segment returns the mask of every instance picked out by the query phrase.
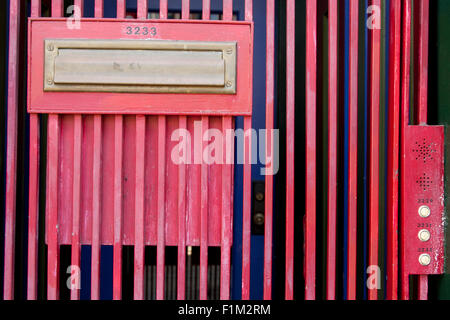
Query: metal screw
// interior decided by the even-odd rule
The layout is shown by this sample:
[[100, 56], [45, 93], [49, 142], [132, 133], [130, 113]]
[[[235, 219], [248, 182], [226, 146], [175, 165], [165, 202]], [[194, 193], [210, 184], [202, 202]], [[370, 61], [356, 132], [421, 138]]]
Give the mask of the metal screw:
[[226, 53], [230, 55], [233, 53], [233, 49], [230, 48], [226, 50]]
[[260, 213], [257, 213], [255, 214], [253, 219], [255, 224], [258, 225], [262, 225], [264, 224], [264, 220], [265, 220], [264, 214]]
[[257, 192], [255, 195], [255, 197], [257, 201], [262, 201], [264, 198], [264, 194], [261, 192]]
[[53, 44], [49, 44], [47, 47], [48, 52], [49, 51], [53, 51], [54, 49], [54, 48]]
[[226, 87], [231, 87], [233, 83], [231, 82], [233, 81], [227, 81], [226, 83]]
[[53, 79], [47, 79], [47, 84], [49, 85], [53, 85], [54, 83]]

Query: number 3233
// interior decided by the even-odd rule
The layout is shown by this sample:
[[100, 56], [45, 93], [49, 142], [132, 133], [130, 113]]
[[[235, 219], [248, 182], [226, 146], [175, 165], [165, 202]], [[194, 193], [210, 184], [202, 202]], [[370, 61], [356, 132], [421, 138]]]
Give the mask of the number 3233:
[[155, 36], [157, 35], [157, 31], [156, 27], [151, 27], [127, 26], [126, 29], [126, 34], [129, 35], [141, 35], [145, 36], [148, 35]]

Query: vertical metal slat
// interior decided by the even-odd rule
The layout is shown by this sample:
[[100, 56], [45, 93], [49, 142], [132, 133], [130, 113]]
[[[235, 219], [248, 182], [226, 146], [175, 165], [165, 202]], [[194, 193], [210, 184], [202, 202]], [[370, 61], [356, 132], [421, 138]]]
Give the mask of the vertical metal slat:
[[[405, 194], [405, 168], [403, 164], [404, 155], [406, 154], [406, 145], [404, 139], [406, 128], [409, 124], [410, 82], [410, 64], [411, 36], [410, 38], [411, 30], [411, 0], [403, 0], [403, 23], [402, 32], [403, 36], [402, 47], [402, 72], [401, 79], [402, 83], [401, 92], [401, 152], [401, 163], [400, 167], [401, 173], [400, 175], [401, 179], [401, 200], [404, 204]], [[409, 300], [409, 275], [405, 273], [404, 267], [405, 265], [404, 254], [401, 254], [401, 294], [402, 300]], [[401, 225], [405, 225], [404, 220], [405, 216], [405, 212], [403, 208], [401, 208]], [[405, 249], [401, 246], [401, 253]]]
[[335, 300], [336, 296], [336, 249], [337, 197], [337, 122], [338, 84], [337, 85], [338, 73], [338, 63], [337, 59], [338, 55], [338, 3], [333, 0], [328, 0], [329, 23], [328, 38], [328, 68], [329, 72], [328, 89], [329, 102], [328, 103], [328, 198], [327, 235], [327, 283], [326, 296], [327, 300]]
[[398, 296], [398, 202], [399, 198], [398, 191], [399, 156], [400, 98], [400, 65], [401, 43], [401, 1], [390, 1], [390, 13], [389, 58], [390, 63], [389, 68], [389, 108], [388, 117], [389, 121], [388, 126], [388, 160], [387, 183], [387, 282], [386, 293], [388, 300], [397, 300]]
[[[275, 49], [275, 0], [267, 0], [266, 5], [266, 64], [266, 150], [266, 164], [269, 164], [269, 154], [272, 159], [271, 168], [273, 168], [273, 154], [271, 147], [273, 144], [274, 112], [274, 85]], [[266, 301], [272, 298], [272, 244], [273, 239], [272, 235], [273, 231], [273, 169], [266, 172], [265, 181], [265, 220], [264, 243], [264, 273], [263, 296]]]
[[[317, 55], [317, 0], [308, 0], [306, 4], [306, 27], [307, 31], [306, 48], [306, 147], [306, 201], [305, 248], [305, 300], [314, 300], [315, 296], [316, 276], [315, 272], [316, 264], [316, 169], [316, 95], [317, 89], [316, 85]], [[287, 185], [293, 182], [293, 172], [287, 171]], [[287, 127], [294, 131], [295, 125], [293, 115], [287, 117], [287, 119], [292, 118], [292, 123]], [[292, 158], [294, 145], [291, 141], [292, 152], [288, 149], [287, 159]], [[292, 102], [292, 110], [294, 107], [294, 102]], [[294, 60], [287, 64], [292, 64]], [[295, 41], [294, 37], [291, 41]], [[295, 77], [294, 73], [291, 77]], [[291, 90], [295, 90], [294, 86]], [[293, 91], [292, 95], [296, 95]], [[290, 135], [294, 135], [293, 131]], [[289, 8], [288, 11], [293, 11]]]
[[359, 0], [350, 0], [349, 43], [349, 135], [349, 168], [348, 179], [349, 183], [348, 192], [348, 251], [347, 263], [348, 265], [347, 286], [347, 300], [356, 300], [356, 286], [357, 238], [357, 157], [358, 147], [357, 143], [358, 125], [358, 32], [359, 28], [358, 23]]

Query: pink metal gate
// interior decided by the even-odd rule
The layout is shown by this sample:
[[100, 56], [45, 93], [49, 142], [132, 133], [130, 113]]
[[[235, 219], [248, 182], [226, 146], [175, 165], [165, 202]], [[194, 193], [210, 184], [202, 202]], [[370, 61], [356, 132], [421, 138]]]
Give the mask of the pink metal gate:
[[[250, 241], [251, 219], [251, 135], [244, 140], [244, 181], [233, 181], [233, 164], [176, 164], [170, 161], [170, 151], [175, 145], [168, 133], [181, 128], [193, 133], [197, 121], [202, 135], [209, 127], [224, 132], [234, 128], [234, 116], [244, 116], [244, 131], [251, 129], [252, 101], [252, 65], [253, 9], [251, 0], [245, 0], [245, 21], [232, 22], [233, 0], [223, 0], [223, 21], [210, 22], [210, 0], [203, 0], [203, 22], [189, 22], [189, 0], [182, 0], [182, 21], [168, 22], [167, 0], [160, 0], [159, 20], [147, 20], [148, 1], [138, 0], [137, 19], [125, 19], [126, 0], [117, 0], [117, 19], [103, 19], [103, 0], [95, 0], [95, 18], [80, 20], [90, 26], [107, 26], [100, 30], [102, 39], [119, 39], [118, 34], [130, 27], [153, 26], [163, 33], [154, 39], [214, 41], [219, 32], [222, 41], [238, 41], [238, 87], [236, 96], [198, 94], [194, 96], [166, 94], [158, 96], [148, 113], [146, 102], [132, 93], [107, 94], [63, 92], [55, 93], [42, 91], [42, 78], [53, 86], [43, 69], [44, 51], [54, 51], [53, 43], [43, 46], [46, 39], [79, 39], [98, 38], [89, 28], [76, 31], [63, 28], [63, 0], [52, 0], [51, 18], [41, 18], [41, 0], [32, 0], [29, 24], [28, 109], [30, 113], [30, 154], [28, 271], [27, 299], [37, 299], [37, 283], [39, 188], [39, 167], [46, 164], [46, 241], [48, 245], [47, 299], [59, 299], [59, 251], [61, 245], [71, 245], [71, 265], [80, 265], [80, 246], [88, 243], [92, 248], [91, 299], [99, 299], [100, 263], [100, 245], [114, 245], [113, 282], [114, 299], [122, 298], [122, 245], [134, 245], [134, 299], [143, 299], [145, 246], [157, 246], [157, 299], [164, 299], [164, 263], [166, 246], [177, 246], [177, 299], [185, 299], [186, 246], [200, 246], [200, 299], [207, 299], [208, 246], [221, 247], [220, 299], [230, 299], [230, 249], [232, 245], [232, 205], [233, 183], [243, 183], [242, 300], [250, 299], [250, 262]], [[443, 273], [443, 128], [426, 126], [427, 102], [428, 17], [429, 0], [414, 0], [415, 32], [418, 37], [414, 54], [415, 79], [411, 78], [410, 69], [412, 0], [390, 1], [391, 24], [389, 31], [389, 98], [387, 194], [387, 299], [410, 298], [409, 275], [419, 276], [418, 298], [427, 299], [427, 275]], [[336, 299], [338, 236], [344, 232], [338, 228], [338, 124], [340, 104], [338, 96], [343, 94], [339, 81], [339, 1], [306, 0], [306, 22], [296, 21], [295, 12], [299, 2], [288, 0], [286, 4], [286, 177], [285, 299], [293, 299], [295, 292], [304, 291], [305, 300], [316, 299], [317, 239], [317, 111], [318, 51], [317, 46], [318, 6], [326, 6], [328, 13], [328, 111], [326, 267], [326, 299]], [[349, 0], [348, 45], [348, 100], [349, 126], [347, 214], [346, 299], [356, 299], [357, 277], [358, 209], [358, 104], [358, 53], [360, 5], [359, 0]], [[8, 107], [7, 175], [6, 186], [4, 299], [12, 299], [14, 295], [14, 266], [16, 150], [18, 82], [16, 54], [18, 47], [20, 1], [11, 1]], [[379, 180], [380, 46], [380, 27], [369, 28], [368, 104], [369, 108], [369, 198], [368, 265], [377, 266], [379, 253]], [[306, 23], [305, 150], [295, 150], [296, 26], [300, 23]], [[266, 0], [266, 129], [274, 129], [275, 63], [275, 0]], [[274, 179], [272, 175], [265, 176], [264, 299], [272, 299], [272, 268]], [[40, 114], [48, 114], [47, 163], [40, 163]], [[305, 181], [294, 181], [295, 151], [298, 157], [305, 153]], [[294, 208], [295, 182], [305, 185], [305, 208]], [[304, 249], [294, 247], [295, 225], [304, 223]], [[294, 287], [294, 275], [297, 271], [304, 274], [304, 288]], [[294, 264], [294, 255], [301, 253], [304, 258], [304, 267], [301, 271]], [[378, 299], [377, 288], [367, 288], [369, 300]], [[409, 122], [410, 108], [415, 110], [417, 127]], [[71, 299], [79, 299], [79, 290], [71, 289]], [[370, 0], [369, 6], [381, 7], [381, 0]], [[415, 91], [412, 108], [410, 90], [411, 81]], [[80, 109], [70, 109], [77, 97]], [[74, 4], [83, 10], [83, 1], [75, 0]], [[150, 93], [142, 95], [147, 99], [156, 97]], [[269, 133], [266, 145], [271, 145], [272, 137]], [[124, 108], [130, 102], [134, 109]]]

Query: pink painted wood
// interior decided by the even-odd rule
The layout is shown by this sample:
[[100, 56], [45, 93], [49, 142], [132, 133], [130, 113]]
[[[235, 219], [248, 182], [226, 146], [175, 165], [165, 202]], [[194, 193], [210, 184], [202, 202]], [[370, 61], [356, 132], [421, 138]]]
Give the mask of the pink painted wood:
[[[80, 228], [80, 216], [81, 172], [82, 128], [82, 115], [74, 115], [74, 124], [73, 137], [74, 141], [73, 146], [73, 191], [72, 214], [72, 244], [71, 265], [76, 267], [71, 271], [73, 276], [78, 271], [76, 268], [80, 268], [81, 264]], [[79, 300], [80, 296], [80, 289], [77, 283], [72, 283], [71, 296], [71, 300]], [[77, 282], [80, 279], [76, 279]]]
[[[186, 196], [186, 163], [180, 163], [178, 169], [178, 252], [177, 285], [177, 300], [185, 300], [185, 281], [186, 273], [185, 275], [186, 265]], [[187, 130], [187, 117], [183, 116], [179, 116], [179, 129]]]
[[[379, 144], [380, 134], [379, 130], [380, 122], [380, 59], [381, 33], [380, 29], [375, 28], [370, 30], [370, 42], [369, 63], [370, 67], [369, 84], [369, 101], [370, 117], [369, 160], [369, 239], [368, 262], [369, 266], [377, 266], [379, 250], [378, 244], [379, 232]], [[374, 287], [368, 290], [368, 296], [369, 300], [378, 300], [378, 289]], [[370, 4], [381, 8], [381, 0], [372, 0]]]
[[209, 20], [210, 18], [210, 9], [211, 5], [210, 4], [210, 0], [203, 0], [202, 7], [202, 19], [205, 20]]
[[348, 248], [347, 267], [348, 271], [347, 284], [347, 300], [356, 300], [356, 282], [357, 244], [357, 175], [358, 121], [358, 32], [359, 28], [358, 23], [358, 10], [359, 0], [350, 0], [350, 19], [349, 26], [350, 30], [349, 41], [349, 171], [348, 178], [349, 182], [348, 199]]
[[[271, 131], [274, 127], [274, 81], [275, 75], [274, 71], [275, 57], [275, 0], [268, 0], [266, 4], [266, 39], [267, 37], [266, 46], [266, 128], [267, 132], [266, 137], [266, 164], [269, 158], [274, 156], [270, 148], [273, 143], [273, 135]], [[272, 258], [273, 224], [273, 169], [272, 172], [268, 172], [265, 178], [265, 221], [264, 244], [264, 283], [263, 287], [264, 293], [263, 298], [269, 301], [272, 297]]]
[[236, 84], [238, 88], [236, 94], [196, 94], [93, 92], [60, 92], [44, 91], [42, 84], [44, 76], [44, 65], [37, 62], [44, 58], [44, 39], [52, 38], [59, 39], [98, 39], [99, 35], [91, 30], [102, 30], [101, 39], [119, 39], [142, 40], [147, 38], [143, 35], [127, 35], [127, 27], [150, 26], [148, 22], [138, 19], [132, 20], [128, 19], [118, 20], [91, 18], [83, 18], [83, 28], [77, 29], [68, 29], [66, 19], [33, 18], [29, 22], [29, 27], [32, 31], [30, 39], [30, 50], [33, 54], [33, 59], [28, 56], [31, 75], [31, 80], [29, 84], [28, 111], [32, 113], [52, 113], [71, 114], [75, 113], [92, 114], [154, 114], [177, 115], [251, 115], [252, 93], [248, 90], [252, 77], [252, 44], [253, 24], [248, 21], [202, 21], [196, 20], [190, 21], [169, 19], [155, 20], [150, 22], [158, 31], [152, 39], [158, 40], [211, 41], [237, 42], [237, 69], [239, 73]]
[[[418, 21], [414, 24], [415, 30], [415, 34], [419, 38], [414, 42], [415, 46], [415, 72], [418, 74], [415, 77], [415, 90], [416, 94], [414, 104], [415, 102], [416, 123], [422, 125], [427, 123], [428, 99], [428, 62], [429, 40], [429, 0], [419, 0], [417, 4], [415, 4], [414, 9], [415, 21]], [[428, 277], [425, 275], [419, 275], [417, 292], [418, 291], [418, 300], [428, 300]]]
[[47, 179], [46, 202], [46, 225], [48, 249], [47, 284], [47, 294], [48, 300], [55, 300], [59, 299], [59, 254], [58, 231], [58, 170], [59, 140], [60, 132], [59, 119], [58, 115], [49, 115], [48, 120], [47, 157]]
[[[221, 175], [222, 183], [221, 188], [222, 192], [221, 197], [221, 211], [222, 215], [221, 228], [221, 269], [220, 292], [220, 300], [229, 300], [230, 296], [230, 289], [231, 255], [232, 233], [231, 229], [232, 223], [232, 208], [230, 200], [233, 196], [230, 188], [232, 177], [232, 166], [226, 159], [227, 155], [223, 153], [223, 159], [225, 164], [222, 165], [222, 171]], [[222, 132], [226, 134], [228, 132], [233, 129], [232, 118], [230, 117], [222, 117]], [[227, 147], [233, 147], [233, 143], [226, 137], [223, 141], [223, 150], [227, 150]]]
[[392, 1], [389, 8], [391, 20], [390, 24], [389, 45], [389, 57], [390, 61], [389, 66], [389, 81], [390, 85], [389, 96], [389, 106], [388, 117], [389, 121], [388, 128], [388, 158], [387, 181], [387, 271], [386, 269], [387, 283], [386, 292], [388, 300], [398, 300], [398, 235], [399, 231], [398, 224], [399, 178], [399, 157], [400, 145], [399, 141], [400, 131], [400, 90], [401, 37], [401, 1]]
[[338, 3], [333, 0], [328, 0], [328, 6], [329, 20], [328, 39], [329, 43], [328, 48], [328, 68], [329, 72], [328, 89], [329, 102], [328, 103], [328, 189], [327, 244], [327, 281], [326, 300], [335, 300], [336, 296], [336, 259], [337, 205], [337, 143], [338, 133], [337, 129], [338, 121], [337, 117], [338, 113], [338, 72], [338, 12]]
[[[27, 286], [27, 300], [37, 300], [37, 283], [38, 261], [38, 253], [39, 199], [39, 166], [40, 156], [39, 152], [40, 148], [40, 130], [39, 115], [30, 115], [30, 140], [29, 163], [29, 210], [28, 233], [28, 263]], [[31, 17], [39, 17], [41, 14], [41, 4], [40, 0], [33, 0], [31, 3]]]
[[[220, 117], [211, 117], [206, 113], [201, 118], [177, 112], [172, 116], [160, 115], [114, 115], [87, 114], [81, 109], [73, 109], [66, 115], [50, 113], [48, 123], [48, 146], [46, 208], [46, 241], [49, 247], [48, 264], [48, 299], [59, 299], [59, 249], [61, 244], [72, 244], [72, 265], [80, 265], [80, 249], [82, 244], [92, 245], [91, 286], [91, 299], [100, 299], [100, 249], [103, 244], [113, 244], [113, 299], [122, 299], [122, 244], [135, 245], [135, 299], [144, 299], [144, 249], [146, 245], [157, 245], [157, 299], [164, 299], [165, 245], [179, 245], [178, 298], [184, 299], [185, 245], [201, 246], [201, 264], [200, 295], [203, 300], [207, 298], [208, 247], [221, 246], [221, 299], [229, 299], [230, 289], [230, 262], [232, 238], [233, 168], [231, 164], [191, 164], [175, 165], [171, 160], [171, 152], [176, 144], [172, 139], [171, 132], [182, 127], [195, 136], [199, 121], [200, 125], [200, 142], [203, 131], [212, 128], [220, 130], [224, 133], [234, 127], [232, 112], [219, 112]], [[246, 286], [243, 295], [249, 298], [250, 268], [250, 201], [251, 175], [250, 154], [246, 151], [247, 164], [244, 171], [244, 182], [246, 193], [244, 198], [245, 228], [244, 238], [246, 245], [244, 252], [247, 259], [244, 264]], [[96, 0], [95, 19], [83, 19], [82, 24], [103, 21], [103, 1]], [[39, 144], [31, 147], [30, 173], [37, 172]], [[38, 141], [38, 115], [31, 114], [31, 141]], [[125, 2], [118, 0], [117, 5], [117, 19], [123, 19], [125, 15]], [[145, 19], [147, 3], [139, 0], [138, 18]], [[62, 12], [62, 1], [53, 1], [51, 10], [55, 16]], [[232, 2], [226, 1], [224, 18], [232, 19]], [[183, 20], [189, 19], [189, 0], [183, 2]], [[252, 20], [252, 2], [246, 1], [246, 18]], [[220, 25], [249, 26], [252, 35], [252, 23], [228, 22]], [[161, 18], [167, 18], [167, 1], [161, 1]], [[202, 152], [194, 145], [190, 145], [193, 156], [202, 159]], [[79, 299], [79, 290], [74, 287], [71, 291], [71, 299]], [[209, 17], [210, 2], [205, 0], [204, 16]], [[251, 117], [246, 116], [244, 128], [251, 129]], [[232, 147], [223, 157], [233, 158], [234, 151]], [[37, 220], [30, 219], [32, 228], [37, 228]], [[66, 22], [61, 19], [52, 21], [52, 25]], [[252, 45], [249, 41], [249, 56], [250, 66]], [[82, 1], [76, 0], [75, 4], [82, 7]], [[35, 190], [38, 191], [37, 176]], [[30, 78], [36, 74], [31, 71]], [[248, 93], [252, 90], [250, 82]], [[222, 142], [227, 149], [228, 143]], [[30, 52], [36, 52], [29, 46]]]
[[[71, 300], [80, 300], [80, 278], [79, 272], [81, 264], [81, 246], [80, 237], [81, 225], [80, 218], [81, 214], [80, 210], [81, 190], [81, 161], [82, 157], [81, 153], [82, 147], [82, 127], [83, 121], [81, 115], [76, 115], [72, 117], [68, 116], [64, 117], [64, 121], [73, 122], [73, 131], [72, 135], [73, 139], [73, 167], [72, 171], [73, 175], [73, 180], [72, 211], [72, 225], [71, 258], [71, 265], [75, 267], [71, 270], [71, 274], [74, 278], [71, 290]], [[81, 17], [83, 17], [84, 11], [84, 1], [80, 0], [75, 0], [74, 4], [76, 7], [74, 14], [80, 13]], [[65, 130], [62, 135], [67, 135], [67, 130]]]
[[[402, 83], [401, 88], [401, 155], [406, 154], [406, 146], [404, 138], [406, 128], [409, 124], [410, 86], [410, 72], [411, 28], [411, 0], [403, 0], [403, 21], [402, 32], [403, 36], [402, 47], [402, 61], [401, 68], [402, 72], [401, 79]], [[400, 268], [401, 284], [401, 296], [402, 300], [409, 300], [409, 275], [405, 272], [404, 247], [400, 247], [401, 259]], [[403, 157], [402, 155], [400, 169], [401, 186], [405, 186], [405, 170]], [[401, 225], [405, 225], [405, 213], [404, 208], [401, 208]], [[401, 202], [404, 203], [405, 199], [405, 194], [402, 190], [401, 195]], [[402, 229], [401, 231], [402, 235], [404, 232]]]
[[252, 134], [251, 136], [252, 121], [252, 117], [244, 117], [244, 145], [243, 143], [244, 151], [244, 158], [243, 189], [243, 223], [242, 227], [243, 231], [242, 250], [242, 300], [250, 300], [250, 271], [251, 227], [251, 156]]
[[[250, 263], [251, 231], [251, 154], [252, 136], [250, 131], [252, 127], [252, 117], [247, 115], [244, 119], [244, 133], [249, 133], [246, 142], [244, 137], [244, 157], [243, 180], [243, 222], [242, 227], [243, 231], [242, 250], [242, 300], [250, 300]], [[253, 0], [245, 0], [245, 21], [253, 21]], [[250, 82], [249, 92], [253, 92], [252, 82]], [[248, 105], [252, 110], [252, 102]]]
[[166, 186], [165, 173], [165, 165], [166, 161], [165, 154], [166, 130], [166, 116], [158, 116], [157, 159], [157, 231], [157, 271], [156, 296], [158, 300], [164, 299], [164, 290], [165, 282], [164, 284], [165, 268], [165, 203], [165, 190]]
[[114, 189], [113, 193], [114, 201], [114, 226], [113, 271], [113, 300], [120, 300], [122, 297], [122, 243], [123, 221], [123, 215], [122, 194], [123, 190], [122, 183], [123, 149], [123, 117], [119, 115], [115, 116], [114, 131]]
[[144, 279], [145, 248], [144, 241], [144, 232], [145, 222], [144, 218], [145, 198], [144, 194], [145, 166], [145, 140], [146, 118], [142, 115], [138, 115], [136, 118], [136, 149], [135, 184], [136, 191], [135, 194], [135, 234], [134, 257], [134, 300], [142, 300], [145, 298], [144, 293], [145, 286]]
[[[46, 205], [46, 228], [48, 248], [47, 283], [47, 296], [49, 300], [55, 300], [59, 299], [59, 274], [60, 270], [59, 255], [59, 230], [58, 207], [59, 196], [58, 189], [59, 152], [60, 132], [60, 119], [58, 115], [49, 115], [48, 119], [47, 154], [47, 176]], [[52, 0], [51, 14], [53, 18], [63, 17], [63, 4], [61, 0]]]
[[[113, 210], [114, 214], [113, 264], [113, 300], [121, 300], [122, 296], [122, 243], [123, 221], [122, 190], [123, 192], [122, 183], [123, 151], [123, 115], [116, 115], [114, 118], [114, 188], [113, 192], [114, 196], [114, 206]], [[121, 19], [125, 18], [126, 12], [126, 0], [117, 0], [117, 18]]]
[[[307, 32], [306, 47], [306, 134], [306, 196], [305, 237], [305, 264], [304, 268], [305, 280], [305, 300], [311, 300], [315, 299], [315, 282], [316, 276], [315, 272], [316, 264], [316, 204], [316, 99], [317, 39], [317, 0], [307, 0], [306, 5], [306, 28]], [[294, 81], [295, 73], [290, 74], [290, 95], [288, 90], [288, 96], [292, 97], [288, 106], [292, 111], [291, 115], [287, 115], [287, 119], [292, 122], [288, 127], [288, 136], [290, 133], [292, 141], [288, 143], [287, 161], [291, 161], [292, 171], [287, 173], [287, 185], [288, 195], [291, 191], [291, 205], [287, 207], [287, 217], [289, 213], [288, 209], [292, 210], [292, 219], [286, 222], [288, 229], [288, 224], [291, 225], [291, 232], [293, 238], [293, 212], [294, 196], [293, 189], [289, 192], [289, 185], [293, 188], [294, 178], [294, 173], [293, 169], [294, 163], [294, 131], [295, 133], [294, 113], [295, 103], [294, 105], [295, 90]], [[289, 65], [295, 64], [295, 51], [291, 53], [291, 59]], [[292, 284], [289, 293], [286, 298], [293, 299]], [[292, 8], [288, 8], [288, 12], [296, 12]], [[293, 281], [293, 269], [289, 280]], [[291, 38], [291, 43], [295, 44], [295, 38]], [[291, 252], [291, 260], [293, 265], [293, 252]]]
[[101, 243], [101, 228], [102, 224], [101, 217], [101, 170], [102, 146], [101, 140], [102, 140], [102, 115], [94, 115], [93, 144], [93, 150], [92, 193], [92, 223], [91, 270], [91, 300], [98, 300], [100, 297], [100, 265]]
[[[203, 161], [201, 161], [201, 172], [200, 179], [201, 193], [200, 197], [201, 201], [200, 220], [200, 273], [199, 277], [200, 285], [200, 289], [199, 296], [200, 300], [207, 300], [207, 290], [208, 282], [207, 284], [208, 258], [208, 189], [208, 165], [204, 162], [202, 151], [207, 146], [203, 138], [202, 140], [202, 148], [199, 152], [199, 157], [201, 157]], [[201, 137], [205, 136], [206, 132], [209, 128], [209, 118], [204, 115], [201, 119]]]

